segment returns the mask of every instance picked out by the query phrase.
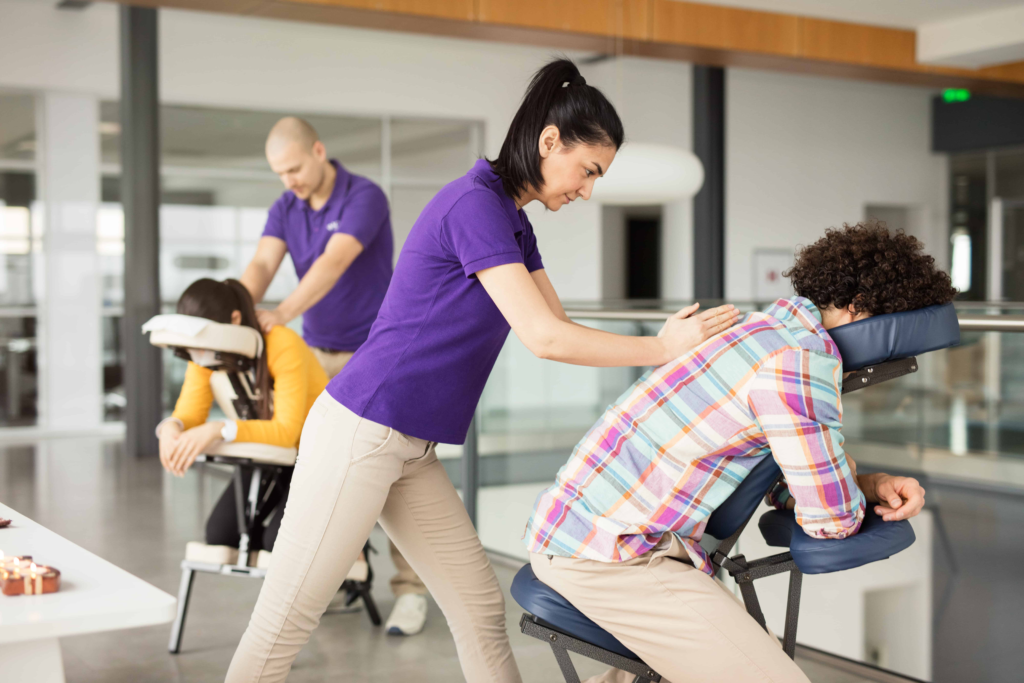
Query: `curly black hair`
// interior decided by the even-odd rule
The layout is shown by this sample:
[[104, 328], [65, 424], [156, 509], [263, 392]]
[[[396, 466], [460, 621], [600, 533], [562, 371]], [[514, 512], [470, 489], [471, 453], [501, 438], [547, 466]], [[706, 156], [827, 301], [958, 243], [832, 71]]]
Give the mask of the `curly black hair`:
[[913, 310], [951, 301], [957, 293], [948, 274], [935, 268], [934, 258], [922, 252], [922, 242], [900, 230], [891, 233], [884, 222], [871, 221], [854, 225], [844, 224], [843, 229], [829, 228], [823, 238], [799, 250], [794, 266], [782, 274], [791, 279], [796, 294], [807, 298], [820, 308], [828, 307], [845, 308], [852, 304], [855, 311], [873, 315]]

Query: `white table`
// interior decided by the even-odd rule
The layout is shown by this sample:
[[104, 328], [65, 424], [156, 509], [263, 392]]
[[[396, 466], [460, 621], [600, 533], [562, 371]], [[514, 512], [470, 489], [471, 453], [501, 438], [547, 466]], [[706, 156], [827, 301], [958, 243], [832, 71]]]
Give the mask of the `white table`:
[[53, 566], [61, 571], [61, 589], [57, 593], [29, 596], [0, 596], [0, 677], [4, 680], [24, 680], [36, 683], [61, 683], [65, 682], [59, 638], [65, 636], [114, 630], [168, 623], [175, 617], [177, 599], [74, 544], [0, 503], [0, 518], [12, 519], [11, 526], [0, 530], [0, 550], [7, 555], [31, 555], [37, 563]]

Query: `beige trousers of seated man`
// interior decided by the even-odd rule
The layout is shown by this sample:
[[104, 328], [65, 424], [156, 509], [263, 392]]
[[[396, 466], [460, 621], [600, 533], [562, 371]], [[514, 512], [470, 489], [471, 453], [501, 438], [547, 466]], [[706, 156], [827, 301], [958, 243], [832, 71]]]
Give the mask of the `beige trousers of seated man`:
[[[737, 597], [716, 580], [693, 567], [677, 539], [673, 536], [671, 546], [656, 548], [633, 560], [617, 563], [531, 554], [531, 564], [537, 577], [573, 604], [577, 609], [614, 636], [662, 676], [665, 683], [810, 683], [803, 671], [784, 652], [776, 636], [765, 632], [747, 612]], [[585, 683], [629, 683], [635, 677], [615, 668]]]
[[[428, 593], [425, 585], [400, 552], [394, 543], [389, 541], [391, 558], [397, 570], [390, 583], [393, 594], [397, 597], [410, 593], [424, 595]], [[333, 379], [342, 370], [353, 355], [353, 352], [329, 351], [313, 347], [312, 351], [323, 368], [329, 379]]]

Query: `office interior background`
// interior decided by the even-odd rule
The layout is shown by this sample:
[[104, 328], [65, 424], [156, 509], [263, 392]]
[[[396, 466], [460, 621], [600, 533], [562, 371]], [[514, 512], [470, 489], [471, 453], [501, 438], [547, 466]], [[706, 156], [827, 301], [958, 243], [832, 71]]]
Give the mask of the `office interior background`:
[[[1010, 681], [1024, 679], [1024, 652], [1018, 643], [1024, 607], [1024, 332], [1003, 331], [1024, 312], [1024, 99], [1024, 5], [1011, 0], [869, 2], [792, 0], [499, 2], [153, 1], [158, 22], [159, 294], [166, 313], [195, 279], [238, 277], [254, 253], [271, 204], [284, 190], [263, 155], [266, 133], [281, 115], [302, 115], [316, 127], [330, 155], [383, 187], [391, 208], [396, 253], [429, 198], [482, 157], [495, 157], [530, 75], [554, 54], [568, 54], [619, 109], [630, 145], [695, 150], [695, 134], [707, 128], [694, 69], [721, 69], [723, 99], [719, 234], [723, 256], [719, 292], [695, 282], [695, 246], [713, 230], [690, 197], [646, 204], [596, 198], [553, 212], [527, 205], [552, 283], [577, 321], [612, 331], [654, 335], [659, 324], [603, 311], [676, 310], [687, 302], [724, 300], [750, 311], [791, 292], [781, 273], [792, 263], [795, 248], [816, 240], [829, 227], [876, 218], [918, 237], [959, 289], [958, 312], [995, 321], [990, 329], [964, 332], [961, 346], [927, 355], [918, 373], [844, 399], [844, 436], [860, 467], [912, 474], [929, 490], [926, 511], [914, 521], [916, 545], [892, 559], [840, 574], [806, 578], [798, 642], [828, 657], [800, 661], [813, 680]], [[230, 479], [214, 465], [197, 467], [181, 480], [162, 472], [156, 458], [126, 445], [126, 348], [142, 336], [125, 322], [127, 278], [122, 173], [122, 6], [111, 2], [0, 0], [0, 501], [173, 595], [185, 541], [200, 539], [206, 514]], [[528, 556], [520, 540], [536, 494], [549, 484], [581, 436], [642, 369], [573, 367], [537, 359], [511, 334], [476, 411], [473, 470], [463, 468], [464, 448], [444, 445], [437, 450], [457, 488], [474, 499], [476, 526], [504, 584]], [[259, 581], [206, 580], [190, 611], [186, 650], [167, 655], [165, 626], [63, 639], [67, 681], [221, 680], [259, 589]], [[292, 680], [413, 680], [425, 661], [438, 680], [461, 680], [449, 633], [435, 606], [423, 640], [390, 641], [357, 615], [328, 616], [298, 663]], [[513, 645], [527, 680], [560, 680], [549, 650], [513, 633]], [[185, 362], [165, 351], [160, 375], [137, 380], [162, 387], [163, 411], [169, 414], [184, 378]], [[759, 586], [769, 625], [781, 633], [786, 584], [780, 577]], [[298, 283], [287, 258], [266, 297], [269, 303], [282, 300]], [[752, 557], [767, 549], [754, 529], [740, 543]], [[392, 570], [385, 553], [373, 559], [382, 578]], [[520, 613], [509, 598], [510, 633]], [[393, 600], [381, 580], [381, 604]]]

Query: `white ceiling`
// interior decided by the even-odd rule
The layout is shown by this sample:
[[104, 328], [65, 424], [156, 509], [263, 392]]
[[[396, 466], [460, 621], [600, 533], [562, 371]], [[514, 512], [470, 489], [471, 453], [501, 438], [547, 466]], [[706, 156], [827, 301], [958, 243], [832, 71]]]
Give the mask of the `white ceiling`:
[[701, 3], [809, 16], [828, 19], [911, 29], [917, 28], [925, 24], [948, 20], [1024, 4], [1021, 0], [695, 0]]

